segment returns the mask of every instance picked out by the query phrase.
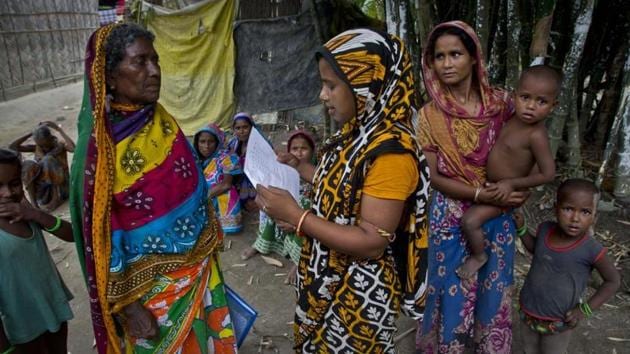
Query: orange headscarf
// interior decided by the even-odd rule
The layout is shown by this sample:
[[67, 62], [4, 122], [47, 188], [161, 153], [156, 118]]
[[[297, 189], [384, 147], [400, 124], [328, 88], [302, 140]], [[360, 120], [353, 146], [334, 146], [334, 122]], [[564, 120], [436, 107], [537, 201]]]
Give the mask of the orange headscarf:
[[458, 103], [439, 79], [432, 65], [431, 48], [425, 48], [422, 65], [425, 86], [432, 100], [421, 109], [419, 124], [419, 139], [424, 151], [437, 153], [438, 171], [444, 175], [472, 185], [481, 185], [485, 180], [485, 167], [488, 155], [497, 138], [502, 125], [513, 113], [512, 103], [506, 92], [490, 86], [479, 40], [473, 29], [462, 21], [452, 21], [440, 24], [434, 28], [428, 38], [433, 37], [437, 30], [449, 27], [457, 28], [465, 32], [475, 44], [476, 48], [473, 83], [481, 98], [482, 108], [477, 114], [471, 115]]

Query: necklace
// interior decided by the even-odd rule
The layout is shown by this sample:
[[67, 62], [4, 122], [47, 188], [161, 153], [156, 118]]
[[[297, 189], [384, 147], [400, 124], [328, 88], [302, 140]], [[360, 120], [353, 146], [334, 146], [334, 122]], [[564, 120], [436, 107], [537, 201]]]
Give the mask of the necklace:
[[125, 112], [136, 111], [144, 107], [144, 105], [136, 104], [125, 103], [121, 103], [111, 102], [110, 105], [112, 109], [119, 111]]

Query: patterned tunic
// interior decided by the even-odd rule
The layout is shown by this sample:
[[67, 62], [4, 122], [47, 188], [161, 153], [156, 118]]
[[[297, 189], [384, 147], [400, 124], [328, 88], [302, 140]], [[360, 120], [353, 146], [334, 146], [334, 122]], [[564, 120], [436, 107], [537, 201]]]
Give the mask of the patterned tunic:
[[428, 168], [415, 139], [412, 120], [415, 115], [413, 100], [415, 90], [410, 59], [401, 40], [390, 35], [364, 29], [345, 31], [329, 41], [317, 54], [320, 60], [326, 60], [354, 92], [357, 115], [345, 123], [340, 130], [325, 142], [314, 178], [313, 212], [319, 217], [343, 225], [357, 225], [364, 182], [373, 162], [380, 156], [386, 154], [410, 154], [420, 175], [414, 190], [406, 201], [406, 207], [396, 234], [396, 239], [381, 257], [371, 260], [357, 260], [325, 246], [315, 239], [306, 236], [298, 269], [298, 302], [295, 321], [295, 350], [304, 353], [382, 353], [394, 351], [393, 336], [395, 318], [400, 309], [417, 319], [421, 316], [424, 299], [424, 285], [426, 270], [427, 224], [426, 212], [428, 181]]

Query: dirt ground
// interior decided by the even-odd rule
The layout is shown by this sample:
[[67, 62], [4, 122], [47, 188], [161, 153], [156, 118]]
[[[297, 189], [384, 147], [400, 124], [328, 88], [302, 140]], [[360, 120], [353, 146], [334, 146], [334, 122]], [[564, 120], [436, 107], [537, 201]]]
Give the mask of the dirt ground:
[[[226, 282], [260, 313], [252, 331], [241, 348], [241, 353], [291, 353], [292, 325], [295, 295], [294, 290], [283, 282], [290, 265], [290, 260], [276, 258], [285, 265], [279, 268], [266, 264], [259, 256], [243, 262], [239, 253], [254, 241], [257, 228], [257, 215], [248, 215], [244, 232], [239, 235], [226, 237], [226, 244], [232, 244], [220, 257]], [[629, 223], [622, 210], [601, 213], [597, 225], [598, 237], [610, 250], [617, 262], [625, 281], [616, 296], [590, 319], [580, 325], [574, 334], [569, 353], [630, 353], [630, 282], [630, 235], [627, 231]], [[11, 140], [35, 127], [39, 121], [53, 120], [62, 126], [71, 137], [76, 138], [76, 120], [81, 102], [83, 83], [76, 83], [64, 87], [33, 94], [11, 101], [0, 103], [0, 118], [2, 125], [0, 132], [0, 146], [6, 146]], [[74, 245], [48, 236], [48, 245], [59, 270], [75, 297], [71, 303], [75, 318], [69, 323], [69, 352], [74, 353], [94, 353], [93, 340], [87, 295]], [[550, 217], [551, 210], [538, 208], [550, 196], [549, 192], [539, 192], [529, 199], [527, 211], [530, 216], [530, 228], [536, 222]], [[517, 287], [521, 286], [527, 270], [528, 258], [519, 253], [516, 264]], [[402, 337], [398, 343], [398, 353], [414, 353], [414, 333]], [[416, 327], [414, 321], [402, 317], [398, 322], [399, 334], [403, 334]], [[67, 202], [54, 213], [69, 220]], [[518, 333], [518, 326], [515, 326], [514, 352], [520, 352], [521, 344]]]

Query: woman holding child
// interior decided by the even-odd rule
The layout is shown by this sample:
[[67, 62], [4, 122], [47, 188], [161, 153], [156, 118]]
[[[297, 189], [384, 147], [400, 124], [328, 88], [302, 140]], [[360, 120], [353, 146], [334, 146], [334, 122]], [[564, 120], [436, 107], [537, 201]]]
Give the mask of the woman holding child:
[[233, 353], [236, 347], [216, 252], [221, 231], [208, 196], [207, 185], [193, 149], [174, 119], [158, 102], [161, 80], [160, 68], [151, 33], [135, 25], [116, 24], [102, 27], [94, 32], [87, 45], [85, 94], [79, 120], [79, 137], [73, 164], [71, 209], [76, 242], [88, 285], [96, 345], [98, 353], [198, 353], [202, 352]]
[[296, 167], [302, 179], [313, 182], [312, 208], [303, 210], [285, 190], [258, 186], [257, 204], [273, 219], [293, 225], [304, 239], [298, 270], [298, 301], [295, 319], [295, 350], [302, 353], [329, 352], [394, 353], [395, 319], [401, 309], [415, 318], [421, 317], [424, 300], [426, 265], [428, 167], [414, 136], [412, 119], [415, 115], [414, 95], [415, 91], [410, 58], [401, 40], [390, 35], [365, 29], [348, 30], [330, 40], [316, 53], [322, 82], [320, 97], [332, 118], [340, 124], [340, 130], [324, 142], [317, 167], [284, 153], [278, 159]]
[[473, 202], [504, 206], [521, 204], [527, 196], [523, 192], [513, 192], [504, 200], [499, 200], [493, 186], [484, 186], [486, 160], [503, 124], [511, 117], [513, 110], [511, 101], [506, 93], [490, 87], [479, 41], [472, 28], [459, 20], [438, 25], [431, 33], [423, 57], [423, 71], [426, 88], [432, 100], [421, 109], [419, 123], [419, 140], [430, 167], [433, 193], [430, 209], [429, 264], [429, 285], [424, 317], [419, 327], [417, 349], [427, 353], [447, 352], [459, 353], [471, 346], [484, 353], [509, 353], [511, 349], [511, 304], [515, 233], [514, 224], [509, 214], [503, 214], [485, 224], [488, 261], [471, 280], [461, 279], [455, 271], [470, 256], [460, 229], [460, 219]]

